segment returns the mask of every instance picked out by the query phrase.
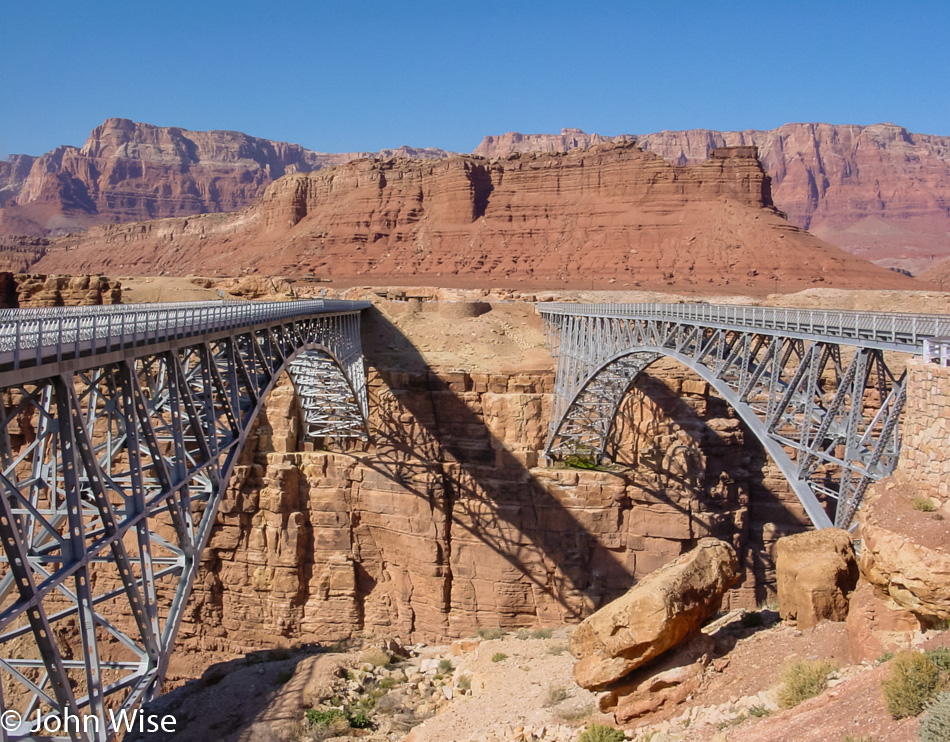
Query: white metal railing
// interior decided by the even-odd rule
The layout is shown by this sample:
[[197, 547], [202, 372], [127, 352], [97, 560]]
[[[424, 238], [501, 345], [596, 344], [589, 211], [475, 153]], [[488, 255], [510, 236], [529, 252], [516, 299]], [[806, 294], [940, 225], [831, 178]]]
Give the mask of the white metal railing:
[[17, 310], [0, 310], [0, 371], [16, 370], [25, 364], [38, 365], [45, 360], [61, 360], [85, 353], [108, 352], [148, 344], [236, 329], [253, 325], [315, 315], [358, 311], [370, 306], [370, 302], [359, 302], [314, 299], [280, 302], [245, 302], [223, 301], [77, 307], [32, 308]]
[[950, 366], [950, 336], [926, 338], [923, 345], [923, 357], [926, 362], [932, 362], [944, 366]]
[[[542, 303], [536, 306], [542, 314], [601, 316], [627, 318], [684, 320], [728, 327], [747, 328], [854, 339], [858, 344], [872, 342], [895, 346], [915, 346], [918, 354], [924, 340], [936, 336], [950, 335], [950, 316], [945, 315], [775, 308], [744, 305], [684, 304], [657, 303], [623, 304]], [[916, 352], [908, 347], [905, 351]]]

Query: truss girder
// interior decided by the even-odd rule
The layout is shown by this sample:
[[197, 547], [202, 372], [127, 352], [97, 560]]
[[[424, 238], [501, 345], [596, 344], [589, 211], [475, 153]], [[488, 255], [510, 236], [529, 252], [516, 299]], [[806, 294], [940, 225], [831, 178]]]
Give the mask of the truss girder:
[[[300, 397], [308, 435], [324, 438], [366, 437], [367, 398], [360, 340], [360, 309], [354, 302], [350, 310], [307, 314], [266, 322], [250, 321], [227, 332], [194, 333], [176, 343], [140, 343], [117, 357], [105, 341], [103, 355], [80, 353], [68, 371], [58, 359], [42, 375], [43, 353], [30, 354], [29, 380], [3, 388], [4, 409], [0, 429], [0, 662], [0, 713], [14, 709], [25, 719], [36, 715], [81, 718], [85, 725], [78, 731], [70, 727], [53, 738], [111, 740], [113, 715], [133, 709], [160, 689], [218, 508], [241, 449], [266, 396], [282, 372], [288, 371]], [[3, 739], [27, 738], [25, 726], [18, 732], [0, 731]]]
[[854, 527], [863, 494], [871, 483], [893, 471], [899, 449], [899, 422], [905, 398], [904, 376], [892, 373], [884, 351], [920, 352], [920, 346], [902, 340], [896, 327], [924, 327], [925, 321], [892, 322], [889, 336], [882, 338], [863, 327], [879, 328], [888, 324], [868, 313], [868, 318], [847, 317], [854, 327], [837, 327], [824, 315], [811, 321], [797, 313], [793, 318], [796, 329], [789, 331], [781, 310], [762, 316], [754, 315], [741, 327], [742, 308], [677, 305], [613, 305], [602, 307], [589, 305], [539, 305], [550, 349], [557, 359], [555, 402], [545, 451], [551, 457], [580, 453], [603, 457], [622, 401], [640, 373], [664, 356], [675, 359], [702, 377], [733, 407], [783, 471], [815, 526]]

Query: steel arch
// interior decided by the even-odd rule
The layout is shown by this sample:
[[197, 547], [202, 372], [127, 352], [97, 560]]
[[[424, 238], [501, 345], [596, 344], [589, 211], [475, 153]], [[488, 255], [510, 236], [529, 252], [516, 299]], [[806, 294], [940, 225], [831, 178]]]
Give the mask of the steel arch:
[[[359, 337], [359, 313], [367, 304], [305, 302], [253, 306], [191, 305], [156, 319], [155, 308], [29, 313], [17, 336], [35, 339], [9, 351], [20, 355], [0, 368], [5, 405], [0, 438], [0, 537], [5, 548], [0, 583], [0, 674], [3, 709], [85, 722], [53, 738], [110, 740], [117, 714], [133, 710], [160, 686], [216, 514], [243, 445], [268, 393], [285, 370], [302, 398], [308, 434], [323, 437], [365, 436], [366, 391]], [[50, 325], [72, 331], [57, 348]], [[104, 323], [130, 331], [121, 338], [100, 331]]]
[[899, 449], [898, 423], [905, 399], [904, 378], [891, 372], [884, 351], [919, 353], [923, 340], [950, 327], [950, 318], [932, 315], [907, 315], [848, 312], [832, 313], [736, 306], [692, 305], [554, 305], [539, 305], [549, 346], [558, 360], [555, 407], [546, 448], [548, 457], [580, 452], [602, 456], [621, 401], [640, 372], [663, 356], [673, 358], [701, 376], [734, 408], [786, 476], [816, 527], [833, 524], [820, 499], [836, 499], [835, 525], [851, 527], [868, 484], [894, 470]]

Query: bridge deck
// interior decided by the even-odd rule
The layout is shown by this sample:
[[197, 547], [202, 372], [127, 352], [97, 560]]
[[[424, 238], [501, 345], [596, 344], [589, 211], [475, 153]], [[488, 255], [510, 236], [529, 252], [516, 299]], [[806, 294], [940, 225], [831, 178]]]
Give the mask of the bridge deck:
[[43, 376], [42, 365], [89, 358], [89, 364], [101, 363], [101, 359], [92, 360], [93, 356], [118, 351], [124, 353], [130, 349], [232, 332], [262, 324], [311, 316], [350, 313], [368, 308], [371, 303], [314, 299], [281, 302], [214, 301], [72, 307], [33, 308], [0, 310], [0, 387]]
[[621, 304], [546, 303], [537, 305], [542, 314], [630, 319], [683, 321], [719, 329], [744, 331], [755, 330], [763, 334], [778, 335], [814, 340], [840, 339], [846, 344], [860, 347], [920, 353], [924, 340], [932, 337], [950, 335], [950, 317], [945, 315], [775, 308], [744, 305], [684, 304], [659, 303]]

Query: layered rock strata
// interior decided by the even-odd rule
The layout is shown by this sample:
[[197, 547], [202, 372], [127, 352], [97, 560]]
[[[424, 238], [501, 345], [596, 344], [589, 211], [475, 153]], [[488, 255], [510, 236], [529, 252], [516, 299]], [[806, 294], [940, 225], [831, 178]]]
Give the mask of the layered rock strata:
[[657, 153], [676, 165], [704, 161], [714, 149], [729, 146], [757, 146], [763, 166], [771, 178], [775, 205], [788, 214], [789, 220], [832, 244], [883, 265], [906, 269], [917, 274], [950, 252], [950, 137], [914, 133], [890, 123], [866, 126], [795, 122], [772, 130], [720, 131], [702, 129], [607, 137], [566, 129], [559, 135], [525, 135], [514, 133], [485, 138], [475, 152], [487, 157], [503, 157], [517, 152], [568, 151], [600, 142], [635, 139], [644, 149]]
[[50, 272], [175, 273], [232, 274], [238, 264], [246, 271], [316, 275], [322, 278], [469, 287], [480, 285], [547, 287], [577, 286], [681, 288], [762, 292], [818, 286], [914, 288], [912, 279], [886, 271], [831, 247], [785, 221], [771, 205], [768, 180], [750, 147], [715, 150], [707, 161], [691, 166], [675, 166], [629, 142], [565, 154], [525, 155], [497, 161], [461, 156], [442, 161], [364, 160], [314, 173], [290, 175], [271, 185], [257, 205], [234, 215], [212, 215], [92, 228], [87, 234], [57, 240], [35, 267]]
[[177, 127], [161, 127], [112, 117], [92, 131], [82, 148], [62, 146], [40, 157], [16, 155], [0, 165], [0, 232], [44, 236], [84, 229], [96, 224], [240, 210], [259, 198], [268, 184], [288, 173], [306, 172], [368, 156], [430, 158], [444, 158], [448, 153], [435, 149], [401, 148], [379, 152], [338, 153], [332, 154], [313, 152], [298, 145], [258, 138], [234, 131], [190, 131]]

